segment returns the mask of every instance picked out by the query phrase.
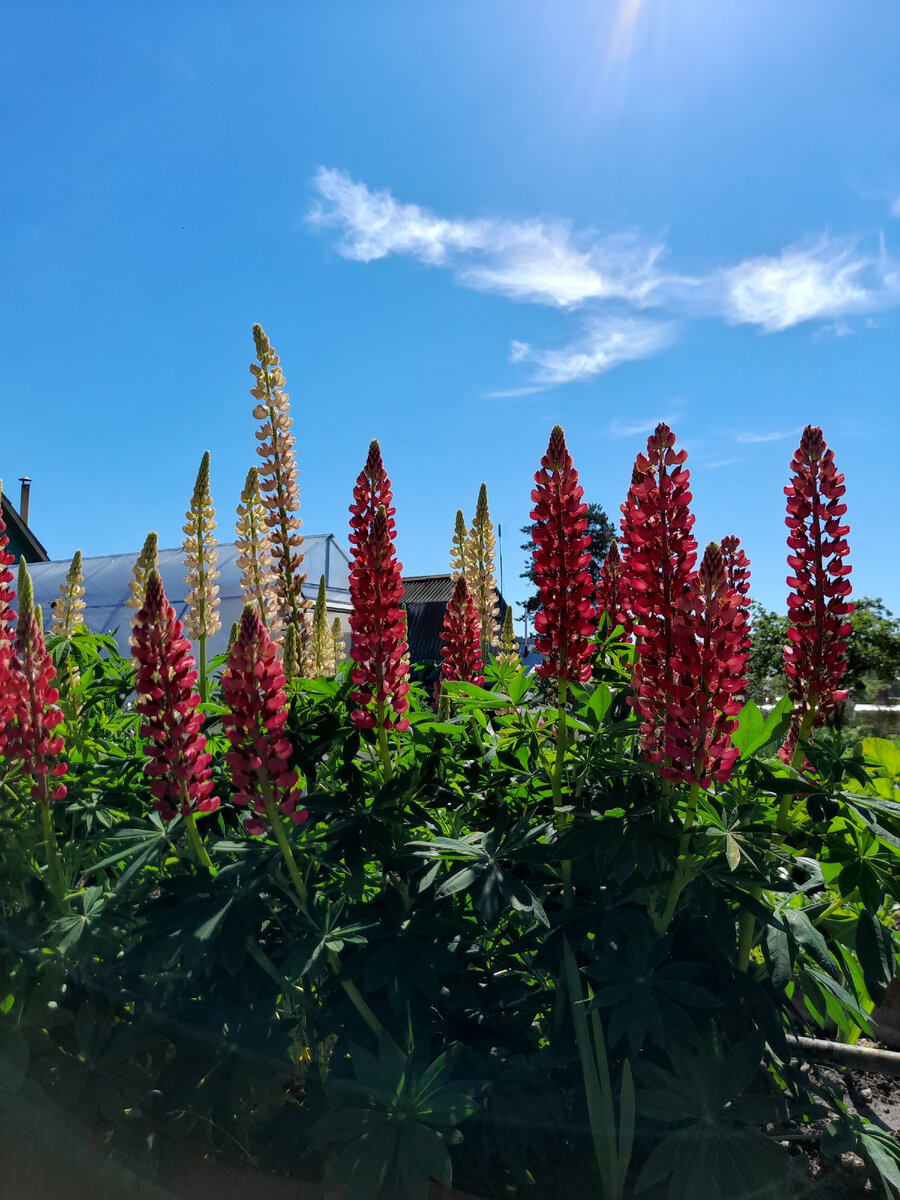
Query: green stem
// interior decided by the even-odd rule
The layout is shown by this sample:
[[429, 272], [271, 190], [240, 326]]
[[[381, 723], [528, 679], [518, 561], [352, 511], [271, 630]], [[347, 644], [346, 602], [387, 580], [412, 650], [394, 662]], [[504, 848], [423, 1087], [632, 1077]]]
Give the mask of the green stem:
[[385, 782], [390, 781], [393, 775], [390, 752], [386, 730], [383, 723], [384, 717], [384, 706], [382, 702], [377, 705], [378, 735], [379, 750], [384, 772]]
[[[276, 806], [270, 781], [265, 773], [261, 771], [259, 777], [266, 813], [296, 893], [302, 913], [310, 921], [307, 890], [286, 834], [282, 817]], [[328, 963], [357, 1012], [376, 1037], [393, 1041], [352, 981], [340, 978], [340, 961], [334, 950], [328, 950]]]
[[207, 869], [212, 876], [218, 874], [208, 854], [196, 824], [196, 818], [194, 812], [189, 810], [185, 814], [185, 826], [189, 840], [199, 863]]
[[[567, 682], [561, 679], [558, 683], [558, 708], [556, 750], [551, 780], [554, 808], [559, 809], [563, 804], [562, 783], [565, 761], [567, 734], [566, 716]], [[571, 860], [562, 860], [561, 867], [563, 890], [563, 903], [566, 910], [572, 906]], [[568, 819], [565, 815], [557, 813], [557, 829], [559, 833], [568, 823]]]
[[[62, 870], [57, 851], [56, 838], [51, 815], [49, 795], [45, 802], [43, 795], [39, 800], [46, 853], [49, 881], [54, 897], [61, 912], [65, 913], [69, 911], [66, 882]], [[39, 787], [46, 793], [46, 778], [42, 777]]]
[[302, 912], [309, 919], [306, 886], [298, 866], [286, 834], [282, 817], [277, 809], [270, 781], [265, 771], [261, 770], [258, 775], [266, 813], [284, 862], [298, 898]]
[[817, 926], [826, 920], [844, 904], [846, 899], [842, 894], [839, 894], [812, 923]]
[[671, 883], [666, 905], [658, 924], [659, 932], [664, 932], [671, 921], [680, 895], [689, 878], [689, 870], [686, 858], [690, 843], [690, 833], [695, 820], [699, 789], [699, 782], [693, 782], [690, 787], [684, 825], [679, 845], [676, 869]]
[[[742, 913], [741, 918], [738, 949], [738, 964], [739, 970], [746, 973], [748, 969], [751, 950], [753, 945], [756, 923], [754, 914], [746, 908]], [[759, 900], [762, 891], [758, 884], [750, 888], [750, 895], [754, 900]]]
[[198, 685], [201, 701], [205, 703], [208, 698], [208, 685], [206, 669], [206, 638], [205, 634], [201, 634], [198, 640], [199, 654]]

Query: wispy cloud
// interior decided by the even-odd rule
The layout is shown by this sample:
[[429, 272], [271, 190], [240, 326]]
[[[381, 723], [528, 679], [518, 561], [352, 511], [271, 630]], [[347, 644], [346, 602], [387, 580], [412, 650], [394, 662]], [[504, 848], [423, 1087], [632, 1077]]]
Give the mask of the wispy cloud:
[[600, 237], [588, 231], [576, 233], [568, 222], [557, 220], [445, 219], [418, 205], [398, 202], [388, 190], [373, 191], [341, 170], [321, 167], [313, 181], [319, 198], [308, 217], [313, 225], [340, 229], [339, 253], [349, 259], [368, 262], [394, 254], [415, 258], [430, 266], [451, 266], [459, 283], [476, 290], [500, 294], [513, 299], [572, 309], [590, 300], [621, 300], [643, 305], [662, 281], [657, 265], [664, 246], [644, 242], [635, 234], [626, 232]]
[[609, 317], [596, 319], [588, 323], [581, 338], [559, 349], [540, 349], [519, 341], [513, 341], [510, 346], [509, 358], [511, 362], [533, 364], [532, 380], [547, 387], [588, 379], [622, 363], [648, 357], [670, 345], [674, 337], [674, 328], [671, 323], [632, 318]]
[[864, 253], [855, 241], [825, 237], [810, 245], [787, 248], [778, 257], [760, 257], [749, 259], [722, 273], [725, 287], [724, 314], [728, 322], [756, 324], [767, 332], [781, 331], [799, 323], [815, 319], [831, 320], [873, 310], [898, 299], [897, 276], [883, 250], [877, 255]]
[[671, 426], [676, 421], [683, 415], [683, 402], [676, 402], [676, 407], [665, 414], [632, 419], [625, 423], [617, 417], [613, 419], [606, 432], [609, 437], [616, 439], [649, 435], [654, 431], [659, 423], [663, 422]]
[[891, 214], [893, 217], [900, 218], [900, 194], [894, 201], [891, 207]]
[[[488, 393], [489, 398], [520, 398], [554, 386], [588, 379], [621, 364], [654, 355], [674, 342], [681, 324], [694, 318], [713, 318], [775, 334], [804, 322], [815, 322], [814, 337], [847, 335], [876, 313], [900, 304], [900, 266], [887, 252], [882, 238], [875, 247], [857, 238], [823, 237], [694, 276], [662, 269], [667, 247], [631, 231], [602, 234], [574, 228], [569, 222], [553, 218], [445, 217], [419, 205], [398, 201], [389, 190], [374, 190], [343, 171], [322, 166], [314, 178], [316, 198], [306, 220], [315, 228], [336, 230], [338, 252], [347, 259], [366, 263], [392, 256], [405, 256], [428, 266], [449, 271], [458, 286], [567, 311], [584, 310], [582, 335], [560, 349], [544, 348], [513, 340], [508, 359], [531, 370], [519, 386]], [[788, 434], [745, 435], [737, 440], [771, 441]], [[891, 210], [900, 217], [900, 196]], [[652, 308], [661, 315], [651, 319], [645, 314]]]
[[742, 432], [737, 434], [735, 439], [738, 443], [747, 444], [756, 444], [782, 440], [795, 436], [801, 432], [800, 428], [783, 431], [771, 431], [763, 433]]

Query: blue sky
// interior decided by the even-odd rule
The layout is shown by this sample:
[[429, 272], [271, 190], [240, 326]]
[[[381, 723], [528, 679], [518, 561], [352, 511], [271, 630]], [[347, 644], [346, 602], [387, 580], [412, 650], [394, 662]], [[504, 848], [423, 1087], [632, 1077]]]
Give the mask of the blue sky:
[[5, 139], [2, 240], [4, 370], [0, 472], [13, 499], [22, 473], [33, 477], [32, 526], [53, 557], [137, 550], [150, 527], [175, 546], [201, 454], [209, 448], [221, 539], [232, 540], [234, 506], [255, 448], [250, 398], [251, 322], [260, 321], [281, 356], [293, 405], [305, 528], [345, 536], [351, 486], [376, 435], [395, 488], [400, 555], [409, 574], [444, 570], [456, 508], [472, 515], [480, 481], [487, 481], [493, 519], [503, 525], [505, 593], [521, 597], [518, 526], [527, 521], [531, 478], [554, 422], [562, 423], [587, 495], [617, 517], [634, 458], [656, 421], [667, 418], [689, 453], [699, 542], [738, 533], [753, 561], [753, 595], [782, 611], [786, 577], [782, 486], [802, 426], [819, 423], [847, 479], [854, 589], [900, 608], [896, 529], [900, 368], [900, 8], [890, 0], [854, 5], [696, 0], [402, 2], [54, 4], [7, 5], [2, 21]]

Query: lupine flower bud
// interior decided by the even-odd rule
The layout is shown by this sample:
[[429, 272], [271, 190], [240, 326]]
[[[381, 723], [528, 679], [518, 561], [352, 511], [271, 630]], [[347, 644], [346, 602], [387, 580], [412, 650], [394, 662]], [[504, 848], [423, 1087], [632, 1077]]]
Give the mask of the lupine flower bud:
[[610, 544], [602, 565], [597, 586], [597, 600], [599, 612], [606, 614], [610, 631], [617, 626], [622, 626], [626, 640], [630, 637], [633, 625], [628, 608], [623, 579], [622, 564], [617, 543], [614, 539]]
[[844, 475], [835, 470], [832, 451], [827, 447], [820, 428], [807, 425], [791, 464], [793, 478], [787, 487], [788, 565], [794, 572], [786, 580], [791, 591], [788, 597], [789, 643], [784, 650], [785, 669], [794, 710], [787, 738], [779, 753], [784, 761], [792, 761], [803, 723], [817, 727], [848, 693], [838, 687], [846, 664], [846, 640], [851, 628], [849, 617], [854, 608], [849, 600], [851, 567], [844, 561], [849, 552], [846, 536], [850, 526], [841, 522], [846, 513]]
[[257, 605], [261, 620], [272, 636], [277, 638], [281, 628], [272, 562], [269, 531], [266, 521], [266, 512], [259, 486], [258, 469], [252, 466], [248, 472], [237, 510], [236, 533], [237, 566], [241, 569], [241, 593], [245, 601]]
[[55, 602], [54, 617], [50, 632], [65, 638], [70, 638], [75, 627], [84, 623], [83, 612], [85, 605], [83, 598], [85, 591], [82, 575], [82, 555], [80, 550], [76, 550], [64, 583], [59, 586], [59, 599]]
[[684, 466], [686, 451], [674, 451], [675, 436], [666, 424], [661, 422], [648, 440], [646, 455], [638, 455], [621, 523], [624, 583], [634, 617], [636, 658], [630, 702], [642, 718], [639, 738], [642, 751], [653, 762], [663, 758], [667, 712], [673, 680], [673, 621], [676, 607], [689, 586], [696, 557], [696, 540], [689, 534], [695, 520], [690, 512], [689, 472]]
[[[350, 674], [356, 689], [349, 694], [358, 707], [350, 715], [359, 728], [381, 727], [401, 731], [410, 725], [407, 717], [409, 684], [405, 677], [403, 659], [408, 647], [403, 637], [404, 623], [399, 605], [403, 596], [401, 566], [394, 553], [394, 523], [390, 515], [394, 510], [385, 506], [383, 499], [391, 500], [390, 482], [383, 470], [377, 444], [373, 442], [365, 469], [358, 478], [351, 510], [351, 542], [354, 546], [349, 582], [352, 610], [350, 617], [352, 640], [350, 655], [355, 665]], [[383, 498], [368, 525], [373, 497]]]
[[34, 606], [32, 582], [24, 561], [21, 557], [17, 585], [17, 625], [14, 656], [9, 663], [6, 741], [5, 756], [21, 760], [23, 772], [32, 779], [31, 796], [43, 804], [66, 796], [66, 785], [50, 783], [66, 774], [67, 766], [61, 756], [63, 752], [63, 738], [53, 732], [64, 718], [57, 704], [59, 693], [53, 685], [56, 672], [44, 643], [40, 610]]
[[296, 628], [292, 625], [288, 625], [283, 632], [282, 662], [286, 683], [303, 677], [300, 667], [298, 656]]
[[[14, 637], [14, 614], [11, 604], [14, 594], [12, 585], [13, 577], [11, 568], [14, 558], [8, 549], [9, 541], [5, 525], [0, 512], [0, 753], [3, 752], [9, 724], [12, 718], [12, 692], [11, 667]], [[0, 481], [0, 496], [2, 496], [2, 481]]]
[[749, 656], [751, 644], [750, 633], [749, 599], [750, 577], [750, 560], [740, 545], [740, 539], [734, 535], [722, 539], [720, 544], [728, 585], [737, 595], [744, 622], [744, 639], [740, 650]]
[[729, 586], [720, 548], [713, 542], [706, 549], [703, 560], [687, 591], [678, 600], [673, 622], [674, 651], [664, 741], [665, 764], [659, 768], [663, 777], [709, 788], [712, 778], [722, 783], [728, 779], [739, 750], [730, 742], [740, 705], [734, 697], [745, 689], [746, 655], [743, 650], [744, 618], [737, 593]]
[[187, 573], [185, 581], [187, 585], [185, 627], [189, 637], [196, 641], [214, 634], [220, 629], [218, 591], [215, 581], [219, 576], [217, 568], [217, 541], [212, 531], [217, 527], [209, 489], [209, 468], [210, 458], [208, 450], [203, 455], [183, 530], [186, 536], [183, 544]]
[[213, 786], [205, 737], [199, 732], [203, 717], [197, 710], [200, 697], [194, 689], [197, 673], [189, 642], [183, 635], [183, 628], [166, 598], [158, 570], [149, 571], [143, 607], [138, 612], [133, 635], [133, 655], [138, 663], [135, 707], [141, 718], [139, 731], [149, 761], [143, 771], [149, 777], [154, 809], [168, 822], [180, 813], [213, 811], [219, 807], [219, 798], [211, 794]]
[[336, 616], [333, 621], [331, 629], [331, 634], [333, 643], [335, 667], [339, 666], [344, 662], [346, 657], [343, 633], [341, 625], [340, 618]]
[[139, 610], [143, 605], [147, 579], [150, 570], [158, 568], [158, 534], [152, 531], [147, 534], [144, 544], [132, 570], [132, 577], [128, 582], [130, 594], [126, 602], [126, 607], [132, 610]]
[[222, 718], [231, 747], [227, 757], [235, 789], [233, 798], [236, 804], [253, 808], [243, 822], [250, 833], [259, 834], [265, 830], [265, 792], [269, 789], [278, 808], [298, 824], [306, 820], [307, 812], [299, 807], [300, 783], [296, 768], [289, 765], [292, 747], [283, 732], [287, 716], [284, 675], [275, 645], [261, 621], [256, 606], [248, 604], [243, 610], [239, 635], [230, 652], [222, 679], [223, 698], [231, 711]]
[[322, 676], [333, 676], [335, 672], [334, 643], [328, 624], [327, 613], [326, 582], [323, 574], [320, 581], [313, 619], [311, 651], [314, 662], [314, 674]]
[[[130, 594], [126, 602], [126, 607], [134, 611], [131, 620], [131, 632], [129, 638], [129, 644], [133, 652], [134, 638], [134, 630], [137, 619], [136, 612], [143, 606], [147, 580], [150, 570], [158, 568], [158, 536], [156, 532], [151, 531], [147, 535], [141, 551], [132, 569], [132, 577], [128, 582]], [[132, 653], [132, 664], [137, 670], [137, 662]]]
[[468, 538], [468, 533], [464, 516], [462, 510], [457, 510], [455, 521], [454, 532], [451, 543], [450, 560], [451, 581], [454, 581], [465, 572], [466, 556], [466, 546]]
[[499, 635], [497, 616], [499, 605], [494, 567], [495, 553], [495, 539], [489, 513], [486, 485], [482, 483], [479, 492], [473, 524], [465, 545], [464, 573], [470, 595], [478, 613], [481, 627], [481, 650], [483, 660], [488, 649], [498, 643]]
[[531, 494], [535, 507], [531, 513], [535, 578], [540, 594], [540, 608], [535, 616], [536, 648], [545, 658], [535, 671], [541, 677], [585, 682], [590, 676], [590, 640], [594, 632], [595, 611], [591, 604], [593, 585], [588, 569], [590, 538], [586, 531], [587, 506], [582, 500], [583, 490], [567, 449], [562, 428], [556, 424], [552, 430], [548, 448], [534, 477], [536, 485]]
[[[464, 576], [456, 580], [453, 593], [446, 609], [440, 639], [444, 643], [441, 648], [442, 664], [440, 681], [462, 681], [481, 686], [484, 681], [481, 651], [481, 625], [477, 611], [468, 590]], [[440, 682], [436, 689], [440, 693]]]
[[258, 364], [251, 364], [250, 370], [256, 381], [250, 393], [256, 402], [252, 415], [262, 423], [256, 434], [258, 442], [257, 452], [262, 460], [259, 481], [264, 504], [267, 510], [266, 523], [269, 529], [279, 617], [283, 626], [294, 625], [297, 639], [297, 657], [301, 664], [308, 659], [310, 602], [301, 594], [306, 575], [301, 569], [303, 559], [298, 480], [289, 403], [279, 357], [273, 350], [263, 330], [257, 323], [252, 328]]
[[497, 657], [500, 663], [516, 666], [520, 661], [518, 642], [514, 630], [512, 606], [508, 606], [505, 612]]

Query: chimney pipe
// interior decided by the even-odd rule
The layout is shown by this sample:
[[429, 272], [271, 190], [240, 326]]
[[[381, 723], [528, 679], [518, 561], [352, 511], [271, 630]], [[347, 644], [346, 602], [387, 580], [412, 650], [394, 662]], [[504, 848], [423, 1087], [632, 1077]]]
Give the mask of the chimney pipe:
[[28, 477], [20, 477], [21, 489], [20, 496], [19, 515], [26, 526], [28, 525], [30, 492], [30, 487], [32, 480]]

